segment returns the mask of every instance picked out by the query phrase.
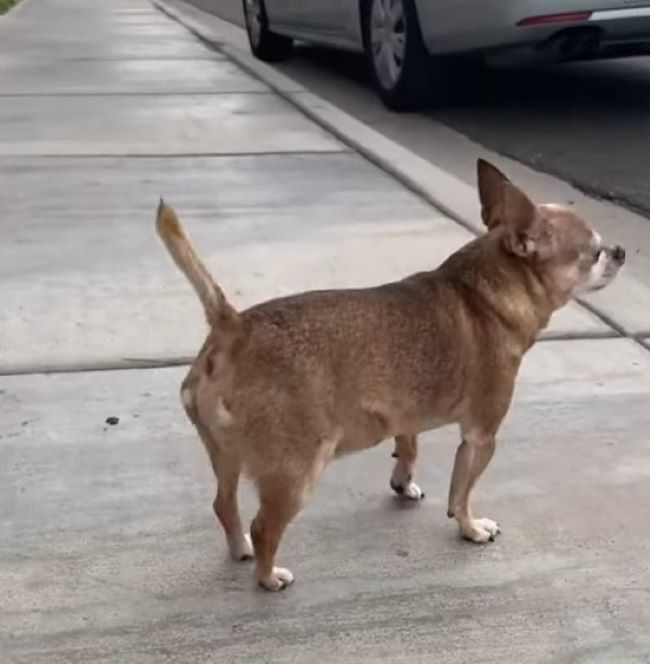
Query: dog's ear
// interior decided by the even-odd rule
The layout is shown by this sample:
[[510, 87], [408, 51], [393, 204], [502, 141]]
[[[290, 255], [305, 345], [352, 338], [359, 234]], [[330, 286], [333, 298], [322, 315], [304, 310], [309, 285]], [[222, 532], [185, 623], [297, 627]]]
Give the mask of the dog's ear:
[[498, 169], [488, 162], [482, 159], [478, 159], [477, 164], [477, 169], [479, 196], [481, 205], [481, 214], [483, 222], [488, 229], [494, 228], [502, 221], [501, 217], [503, 197], [504, 185], [510, 182], [506, 176]]
[[506, 230], [506, 247], [511, 253], [523, 257], [529, 257], [536, 254], [543, 255], [550, 246], [551, 234], [547, 224], [541, 216], [533, 202], [517, 187], [508, 181], [503, 186], [500, 219]]

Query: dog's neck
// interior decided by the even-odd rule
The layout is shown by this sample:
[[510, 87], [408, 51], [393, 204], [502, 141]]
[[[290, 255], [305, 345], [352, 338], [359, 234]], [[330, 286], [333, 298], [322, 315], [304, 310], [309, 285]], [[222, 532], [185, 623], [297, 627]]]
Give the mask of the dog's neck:
[[512, 254], [506, 249], [502, 232], [495, 230], [470, 243], [448, 259], [437, 272], [442, 278], [473, 293], [494, 318], [498, 319], [510, 336], [516, 338], [523, 353], [533, 344], [542, 330], [547, 326], [553, 312], [565, 304], [567, 299], [554, 292], [534, 263]]

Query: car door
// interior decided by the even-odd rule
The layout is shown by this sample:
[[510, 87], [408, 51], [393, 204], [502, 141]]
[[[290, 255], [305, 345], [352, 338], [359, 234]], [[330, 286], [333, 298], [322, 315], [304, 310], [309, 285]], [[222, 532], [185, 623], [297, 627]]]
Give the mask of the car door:
[[266, 11], [269, 22], [272, 27], [294, 27], [300, 23], [300, 17], [303, 3], [302, 0], [265, 0]]
[[300, 33], [317, 34], [325, 35], [335, 33], [340, 33], [344, 28], [342, 16], [342, 11], [346, 5], [350, 4], [354, 0], [265, 0], [270, 24], [278, 26], [286, 26], [296, 30]]
[[304, 24], [310, 30], [323, 35], [340, 34], [343, 30], [342, 15], [344, 7], [350, 0], [301, 0]]

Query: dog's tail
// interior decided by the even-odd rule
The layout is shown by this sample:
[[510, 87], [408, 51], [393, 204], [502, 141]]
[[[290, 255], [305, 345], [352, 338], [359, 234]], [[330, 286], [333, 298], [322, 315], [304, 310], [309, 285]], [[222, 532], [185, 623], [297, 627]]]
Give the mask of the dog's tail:
[[213, 279], [206, 267], [197, 254], [189, 238], [186, 234], [174, 210], [161, 199], [158, 207], [156, 223], [158, 233], [176, 264], [189, 280], [203, 305], [208, 322], [211, 326], [225, 328], [239, 327], [240, 317], [238, 313], [228, 302], [223, 292]]

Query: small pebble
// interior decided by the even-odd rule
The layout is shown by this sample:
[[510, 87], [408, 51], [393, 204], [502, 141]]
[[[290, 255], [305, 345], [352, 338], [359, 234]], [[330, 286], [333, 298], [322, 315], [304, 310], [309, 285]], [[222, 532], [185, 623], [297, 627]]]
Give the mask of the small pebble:
[[119, 418], [115, 416], [111, 416], [106, 419], [106, 423], [109, 425], [113, 426], [119, 424]]

